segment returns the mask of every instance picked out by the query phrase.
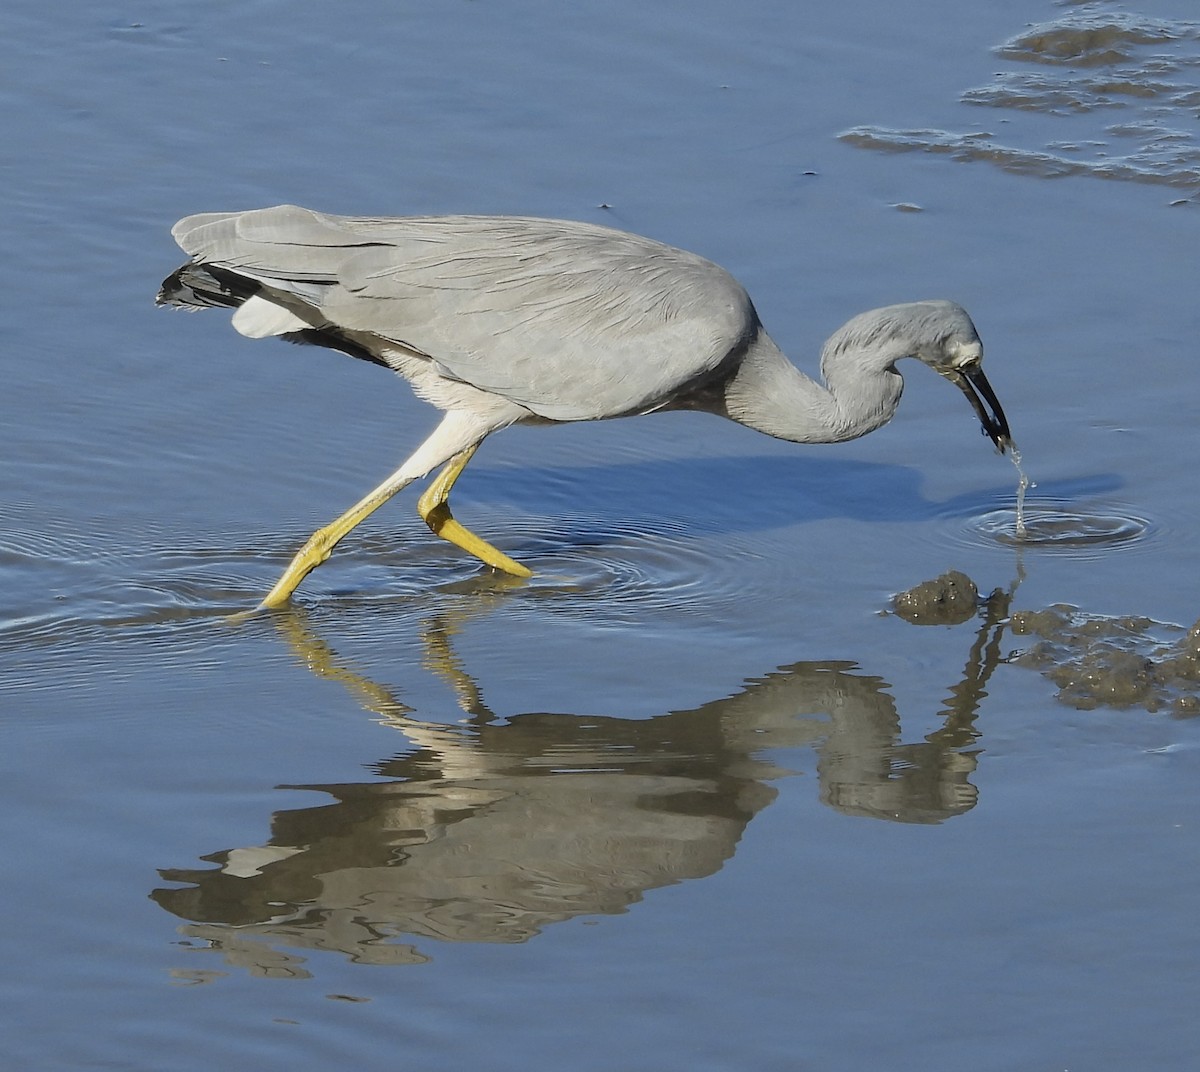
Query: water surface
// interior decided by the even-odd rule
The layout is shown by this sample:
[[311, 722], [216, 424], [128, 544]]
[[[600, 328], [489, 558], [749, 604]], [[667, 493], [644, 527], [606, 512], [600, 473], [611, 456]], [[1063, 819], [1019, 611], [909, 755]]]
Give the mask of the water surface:
[[[4, 1062], [15, 1068], [559, 1069], [1180, 1068], [1196, 1053], [1194, 857], [1198, 744], [1186, 630], [1198, 619], [1195, 312], [1197, 24], [1179, 2], [986, 5], [847, 3], [826, 10], [780, 3], [557, 7], [531, 2], [308, 8], [256, 0], [204, 7], [8, 6], [0, 17], [0, 127], [6, 191], [0, 533], [0, 679], [4, 718]], [[710, 255], [745, 281], [770, 332], [811, 373], [821, 340], [853, 313], [890, 302], [948, 296], [972, 311], [1029, 474], [1029, 542], [1011, 539], [1016, 479], [955, 393], [917, 365], [893, 424], [853, 444], [802, 449], [699, 414], [505, 433], [490, 440], [455, 490], [458, 515], [537, 572], [528, 584], [498, 579], [429, 534], [404, 496], [352, 535], [284, 613], [229, 622], [267, 589], [302, 540], [390, 472], [434, 424], [434, 414], [382, 370], [313, 350], [238, 338], [222, 315], [176, 316], [152, 307], [158, 281], [180, 261], [168, 228], [182, 214], [289, 202], [352, 213], [507, 212], [566, 216], [633, 229]], [[954, 568], [976, 586], [964, 614], [918, 626], [891, 610], [893, 596]], [[1081, 676], [1122, 656], [1171, 669], [1170, 688], [1079, 705]]]

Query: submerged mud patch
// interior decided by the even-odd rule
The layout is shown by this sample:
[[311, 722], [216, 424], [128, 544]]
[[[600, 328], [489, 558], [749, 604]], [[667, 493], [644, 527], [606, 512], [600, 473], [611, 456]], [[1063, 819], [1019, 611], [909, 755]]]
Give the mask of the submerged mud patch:
[[1142, 706], [1150, 711], [1169, 710], [1180, 717], [1200, 714], [1200, 621], [1189, 630], [1141, 616], [1110, 617], [1087, 614], [1070, 605], [1058, 605], [1039, 611], [1019, 611], [1013, 614], [1009, 624], [1013, 635], [1033, 638], [1033, 645], [1009, 658], [1010, 663], [1035, 669], [1059, 687], [1057, 699], [1077, 709]]
[[1127, 13], [1101, 10], [1098, 5], [1089, 5], [1092, 9], [1078, 12], [1062, 19], [1033, 26], [997, 48], [997, 54], [1006, 58], [1047, 64], [1090, 67], [1111, 65], [1127, 61], [1134, 57], [1139, 46], [1172, 43], [1184, 38], [1198, 37], [1198, 28], [1192, 24], [1173, 22]]
[[[863, 124], [840, 135], [846, 143], [878, 151], [936, 153], [961, 161], [984, 161], [1014, 173], [1049, 178], [1077, 175], [1200, 189], [1200, 139], [1196, 112], [1200, 99], [1200, 23], [1164, 20], [1109, 10], [1103, 4], [1088, 3], [1058, 20], [1033, 26], [996, 47], [996, 56], [1020, 67], [999, 71], [990, 83], [964, 91], [959, 100], [968, 105], [1078, 119], [1065, 136], [1037, 144], [1001, 144], [991, 131], [960, 132], [937, 129], [896, 129]], [[1007, 119], [1010, 141], [1021, 137], [1021, 128]], [[1119, 111], [1123, 122], [1107, 125], [1102, 116]]]
[[[1078, 709], [1141, 707], [1151, 712], [1168, 711], [1179, 718], [1200, 715], [1200, 620], [1189, 629], [1137, 615], [1109, 616], [1090, 614], [1064, 603], [1039, 610], [1021, 610], [1010, 613], [1006, 625], [1012, 637], [1030, 638], [1028, 645], [1009, 654], [1002, 662], [1036, 670], [1058, 687], [1056, 698], [1062, 703]], [[896, 595], [891, 602], [894, 614], [915, 625], [957, 625], [973, 618], [981, 622], [980, 632], [991, 632], [999, 612], [1005, 611], [1016, 585], [1007, 592], [998, 590], [984, 600], [969, 577], [953, 570]], [[998, 635], [988, 637], [993, 644], [1000, 640]]]

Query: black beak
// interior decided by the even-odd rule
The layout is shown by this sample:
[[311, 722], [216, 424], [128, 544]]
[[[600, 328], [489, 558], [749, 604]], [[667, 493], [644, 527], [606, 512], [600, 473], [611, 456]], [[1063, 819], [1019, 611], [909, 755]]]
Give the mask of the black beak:
[[1002, 408], [979, 364], [974, 363], [959, 369], [950, 371], [947, 376], [964, 394], [972, 406], [981, 423], [983, 432], [989, 437], [1002, 454], [1013, 445], [1008, 424]]

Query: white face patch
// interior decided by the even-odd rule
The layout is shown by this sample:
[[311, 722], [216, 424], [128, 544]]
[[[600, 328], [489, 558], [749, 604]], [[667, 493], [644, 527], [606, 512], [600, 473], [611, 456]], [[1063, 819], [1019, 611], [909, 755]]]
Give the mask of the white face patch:
[[982, 344], [977, 340], [968, 342], [953, 340], [946, 344], [946, 352], [952, 366], [958, 370], [969, 365], [979, 363], [983, 357]]

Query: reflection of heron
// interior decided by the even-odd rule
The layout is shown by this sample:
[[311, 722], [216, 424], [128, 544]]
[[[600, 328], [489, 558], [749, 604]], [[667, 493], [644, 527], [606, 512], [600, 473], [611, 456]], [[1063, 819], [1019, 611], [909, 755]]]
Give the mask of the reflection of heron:
[[579, 222], [497, 217], [347, 218], [281, 205], [252, 212], [200, 214], [179, 221], [172, 233], [193, 259], [165, 280], [157, 300], [186, 307], [234, 306], [233, 325], [247, 337], [275, 336], [324, 345], [393, 369], [409, 379], [418, 394], [447, 413], [436, 430], [396, 472], [337, 520], [313, 534], [262, 603], [279, 606], [351, 529], [411, 482], [444, 465], [417, 505], [432, 530], [497, 569], [522, 577], [531, 572], [453, 520], [447, 501], [453, 485], [486, 435], [510, 425], [606, 419], [672, 409], [713, 412], [775, 437], [802, 443], [842, 442], [866, 434], [891, 420], [903, 389], [896, 361], [914, 356], [960, 387], [999, 450], [1010, 446], [1009, 425], [981, 368], [982, 346], [968, 314], [952, 302], [927, 300], [860, 313], [830, 337], [822, 352], [823, 386], [794, 368], [766, 334], [745, 291], [727, 272], [703, 258], [638, 236]]
[[[211, 854], [215, 869], [168, 869], [162, 877], [188, 886], [154, 891], [155, 901], [193, 923], [187, 933], [268, 974], [302, 971], [284, 954], [264, 946], [258, 959], [251, 936], [293, 947], [339, 949], [359, 960], [394, 962], [424, 959], [400, 935], [462, 941], [523, 942], [549, 923], [587, 914], [622, 912], [652, 889], [713, 874], [730, 858], [748, 822], [775, 797], [772, 781], [789, 772], [770, 761], [776, 749], [815, 748], [822, 800], [843, 813], [904, 822], [937, 823], [974, 807], [975, 715], [983, 684], [996, 664], [992, 616], [980, 630], [962, 682], [950, 690], [942, 727], [919, 743], [899, 744], [900, 721], [885, 683], [845, 662], [800, 662], [747, 681], [741, 691], [694, 708], [636, 720], [604, 715], [529, 713], [498, 720], [453, 650], [459, 619], [440, 615], [424, 623], [425, 665], [450, 685], [465, 721], [423, 721], [389, 689], [345, 664], [310, 628], [298, 610], [277, 614], [275, 622], [308, 670], [344, 686], [357, 701], [412, 742], [410, 750], [375, 766], [386, 781], [296, 787], [328, 793], [334, 802], [275, 814], [268, 844]], [[467, 614], [486, 613], [488, 599], [472, 598]]]

